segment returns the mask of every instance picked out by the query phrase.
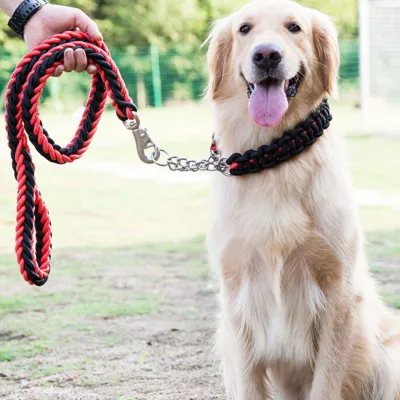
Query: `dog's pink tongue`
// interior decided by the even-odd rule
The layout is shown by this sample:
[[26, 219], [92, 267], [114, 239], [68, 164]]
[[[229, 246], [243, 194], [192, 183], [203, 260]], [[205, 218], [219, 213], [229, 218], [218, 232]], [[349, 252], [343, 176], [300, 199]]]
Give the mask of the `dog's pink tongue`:
[[257, 85], [252, 94], [249, 101], [249, 111], [255, 123], [264, 127], [271, 127], [277, 125], [282, 119], [288, 108], [288, 102], [286, 94], [283, 87], [282, 82], [274, 81], [267, 84]]

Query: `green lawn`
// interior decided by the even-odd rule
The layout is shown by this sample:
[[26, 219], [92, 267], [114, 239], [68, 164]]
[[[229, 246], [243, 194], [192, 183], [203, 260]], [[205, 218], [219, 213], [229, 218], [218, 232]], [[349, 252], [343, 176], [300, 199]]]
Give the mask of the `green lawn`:
[[[16, 185], [11, 169], [8, 150], [4, 140], [0, 144], [0, 373], [4, 367], [1, 362], [8, 363], [6, 369], [10, 372], [20, 364], [12, 363], [24, 359], [31, 378], [57, 373], [57, 369], [75, 369], [67, 364], [36, 369], [29, 364], [36, 362], [32, 357], [50, 349], [71, 345], [75, 335], [99, 335], [105, 343], [118, 341], [118, 335], [114, 337], [100, 332], [104, 327], [99, 328], [97, 321], [123, 317], [157, 314], [168, 308], [168, 301], [161, 292], [153, 293], [154, 283], [147, 279], [151, 265], [171, 267], [176, 263], [199, 280], [207, 276], [207, 268], [204, 264], [203, 241], [208, 222], [208, 196], [207, 175], [201, 173], [184, 175], [141, 164], [137, 157], [133, 138], [111, 111], [107, 112], [90, 149], [83, 159], [66, 166], [56, 166], [43, 160], [34, 152], [38, 185], [51, 212], [53, 235], [53, 269], [49, 282], [42, 288], [32, 288], [25, 284], [19, 274], [13, 253]], [[348, 140], [354, 183], [357, 189], [374, 191], [384, 196], [400, 199], [400, 141], [357, 136], [359, 112], [349, 108], [336, 106], [333, 110], [339, 131], [351, 127]], [[172, 154], [198, 158], [207, 156], [212, 130], [208, 109], [202, 105], [142, 111], [141, 118], [154, 140]], [[362, 208], [361, 213], [369, 244], [368, 249], [372, 268], [379, 278], [391, 274], [400, 266], [400, 207], [376, 205]], [[42, 118], [51, 135], [62, 145], [68, 143], [78, 123], [72, 114], [51, 115], [43, 111]], [[400, 306], [399, 285], [393, 283], [384, 287], [384, 297], [393, 305]], [[134, 284], [141, 290], [133, 292], [124, 286], [126, 280], [146, 277], [143, 282]]]
[[[37, 169], [37, 182], [51, 213], [53, 224], [54, 250], [77, 247], [99, 248], [121, 246], [133, 246], [158, 242], [171, 242], [204, 235], [207, 226], [208, 204], [207, 173], [180, 173], [142, 164], [138, 159], [133, 138], [111, 111], [103, 117], [99, 131], [90, 148], [83, 158], [70, 165], [59, 166], [48, 163], [33, 151], [33, 156]], [[143, 122], [156, 142], [173, 154], [199, 158], [207, 156], [212, 129], [208, 108], [203, 105], [183, 108], [167, 108], [159, 110], [145, 110], [140, 114]], [[348, 140], [354, 183], [357, 188], [372, 190], [384, 195], [400, 197], [399, 166], [400, 141], [368, 138], [353, 134]], [[11, 169], [7, 147], [4, 140], [0, 148], [0, 176], [2, 189], [0, 193], [0, 254], [10, 253], [14, 245], [15, 194], [16, 186]], [[378, 206], [362, 209], [365, 228], [370, 232], [400, 229], [400, 211], [387, 207]], [[43, 112], [42, 117], [45, 125], [58, 143], [65, 144], [69, 141], [77, 125], [77, 120], [69, 114], [53, 115]], [[334, 112], [338, 133], [344, 129], [343, 119], [348, 121], [350, 114], [355, 127], [360, 113], [347, 107], [335, 107]], [[384, 156], [383, 160], [377, 162], [377, 155]]]

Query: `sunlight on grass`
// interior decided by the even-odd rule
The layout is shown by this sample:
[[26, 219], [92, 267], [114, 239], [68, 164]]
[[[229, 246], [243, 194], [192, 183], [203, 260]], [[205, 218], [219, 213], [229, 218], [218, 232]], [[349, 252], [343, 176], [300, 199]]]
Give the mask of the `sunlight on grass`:
[[107, 302], [86, 303], [77, 305], [68, 310], [69, 313], [88, 317], [110, 319], [108, 318], [127, 316], [144, 315], [156, 312], [159, 308], [159, 303], [154, 299], [149, 298], [145, 300], [139, 300], [131, 299], [129, 303], [125, 304], [115, 304]]
[[[55, 249], [61, 249], [85, 246], [89, 248], [109, 248], [181, 241], [188, 237], [205, 235], [208, 223], [208, 176], [204, 174], [182, 174], [171, 172], [163, 172], [155, 166], [146, 166], [139, 162], [131, 133], [125, 129], [112, 112], [107, 112], [90, 149], [83, 159], [71, 165], [58, 166], [50, 164], [37, 154], [33, 155], [37, 169], [37, 181], [50, 211], [53, 224], [53, 243]], [[207, 155], [212, 130], [210, 112], [207, 106], [190, 106], [183, 108], [150, 109], [141, 111], [142, 120], [159, 144], [176, 154], [198, 158]], [[399, 179], [400, 163], [400, 142], [355, 136], [347, 139], [354, 181], [356, 188], [375, 190], [384, 194], [400, 195]], [[11, 254], [14, 244], [15, 195], [16, 186], [12, 175], [7, 148], [3, 142], [0, 152], [6, 156], [0, 158], [0, 177], [2, 184], [0, 195], [0, 253]], [[394, 229], [400, 225], [400, 212], [378, 206], [379, 209], [365, 208], [362, 213], [364, 224], [368, 231]], [[50, 132], [55, 132], [58, 143], [68, 143], [77, 123], [71, 115], [43, 112], [43, 119]], [[334, 105], [337, 120], [342, 120], [341, 115], [357, 115], [353, 109]], [[376, 163], [376, 154], [385, 154], [385, 162]], [[173, 184], [163, 180], [163, 176], [173, 179]], [[161, 180], [155, 180], [159, 174]]]
[[383, 300], [391, 307], [398, 309], [400, 309], [400, 296], [388, 295], [382, 295]]
[[369, 232], [373, 232], [380, 231], [383, 235], [385, 231], [389, 231], [400, 230], [400, 210], [397, 211], [387, 207], [365, 207], [361, 209], [361, 216], [364, 230], [368, 233]]
[[20, 343], [16, 341], [10, 340], [12, 341], [1, 341], [0, 352], [0, 362], [9, 362], [14, 361], [19, 359], [30, 358], [44, 352], [48, 349], [48, 342], [40, 340], [33, 340], [26, 343]]
[[400, 197], [400, 160], [398, 155], [400, 154], [400, 140], [383, 139], [368, 137], [352, 138], [346, 141], [349, 147], [350, 162], [355, 186], [359, 188], [370, 189], [387, 194], [394, 194]]

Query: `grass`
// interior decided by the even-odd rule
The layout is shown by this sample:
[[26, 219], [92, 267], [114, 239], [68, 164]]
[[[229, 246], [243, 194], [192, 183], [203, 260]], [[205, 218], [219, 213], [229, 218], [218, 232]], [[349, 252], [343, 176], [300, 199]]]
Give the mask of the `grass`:
[[[137, 157], [133, 138], [113, 114], [108, 112], [90, 149], [83, 159], [71, 165], [58, 167], [44, 161], [34, 152], [38, 184], [51, 212], [54, 242], [53, 269], [49, 283], [41, 289], [28, 287], [20, 277], [13, 252], [16, 184], [13, 179], [7, 148], [3, 141], [0, 146], [0, 373], [5, 363], [12, 370], [14, 361], [26, 360], [26, 372], [33, 380], [67, 371], [79, 370], [86, 361], [32, 367], [37, 357], [45, 351], [56, 352], [71, 345], [73, 341], [89, 335], [97, 340], [93, 345], [106, 346], [118, 343], [119, 337], [103, 330], [98, 322], [105, 319], [138, 318], [161, 312], [168, 302], [161, 294], [154, 292], [154, 282], [142, 282], [140, 293], [133, 293], [131, 279], [141, 280], [143, 270], [156, 267], [169, 268], [178, 262], [199, 279], [207, 279], [207, 268], [204, 262], [203, 242], [208, 222], [208, 195], [207, 176], [201, 173], [184, 175], [140, 164]], [[351, 130], [346, 141], [349, 149], [354, 183], [357, 189], [377, 191], [382, 195], [400, 198], [400, 141], [357, 136], [359, 112], [350, 108], [336, 106], [333, 112], [341, 129], [342, 119]], [[143, 110], [140, 117], [155, 141], [172, 153], [197, 158], [206, 156], [212, 129], [207, 109], [203, 106], [189, 107], [182, 109]], [[400, 210], [383, 204], [371, 207], [362, 207], [361, 214], [369, 243], [368, 251], [373, 270], [378, 276], [392, 270], [392, 263], [400, 258]], [[43, 111], [42, 119], [49, 132], [57, 132], [56, 141], [62, 144], [68, 143], [78, 122], [70, 115], [52, 115]], [[386, 302], [400, 309], [400, 298], [396, 292], [383, 293]], [[131, 397], [117, 396], [118, 400], [129, 400]]]
[[[351, 163], [354, 181], [357, 187], [362, 188], [370, 188], [389, 195], [399, 195], [399, 163], [398, 156], [400, 149], [400, 140], [396, 141], [390, 140], [378, 139], [371, 137], [354, 137], [349, 140], [350, 148]], [[378, 156], [383, 156], [384, 160]]]
[[158, 302], [154, 299], [149, 299], [147, 300], [141, 300], [122, 305], [120, 304], [111, 304], [107, 302], [98, 302], [86, 304], [79, 304], [71, 309], [71, 313], [81, 316], [103, 318], [108, 319], [116, 317], [128, 316], [145, 315], [155, 312], [158, 308]]
[[397, 309], [400, 309], [400, 297], [398, 296], [382, 293], [382, 297], [385, 302], [390, 306]]
[[8, 340], [1, 344], [0, 353], [0, 362], [9, 362], [17, 360], [22, 359], [30, 358], [36, 356], [41, 353], [47, 351], [49, 343], [45, 341], [39, 340], [34, 340], [28, 343], [20, 343], [15, 340]]

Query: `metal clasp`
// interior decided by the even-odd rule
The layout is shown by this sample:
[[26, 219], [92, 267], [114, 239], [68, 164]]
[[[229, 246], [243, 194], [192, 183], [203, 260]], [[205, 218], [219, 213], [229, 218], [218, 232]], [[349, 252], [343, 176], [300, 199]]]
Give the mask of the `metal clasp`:
[[135, 111], [133, 114], [134, 116], [134, 120], [127, 120], [123, 122], [125, 126], [128, 130], [134, 130], [139, 129], [140, 125], [140, 120], [138, 115]]
[[[146, 129], [140, 128], [140, 120], [137, 114], [135, 112], [134, 115], [135, 119], [123, 122], [127, 129], [132, 130], [133, 135], [136, 143], [137, 150], [140, 160], [147, 164], [152, 164], [156, 162], [160, 157], [160, 149], [156, 145], [151, 139]], [[151, 150], [150, 152], [147, 150]]]
[[[139, 157], [143, 162], [148, 164], [152, 164], [160, 158], [160, 150], [151, 139], [148, 134], [146, 129], [139, 128], [132, 131], [134, 137], [137, 145], [137, 150]], [[147, 155], [145, 151], [149, 149], [153, 150]]]

